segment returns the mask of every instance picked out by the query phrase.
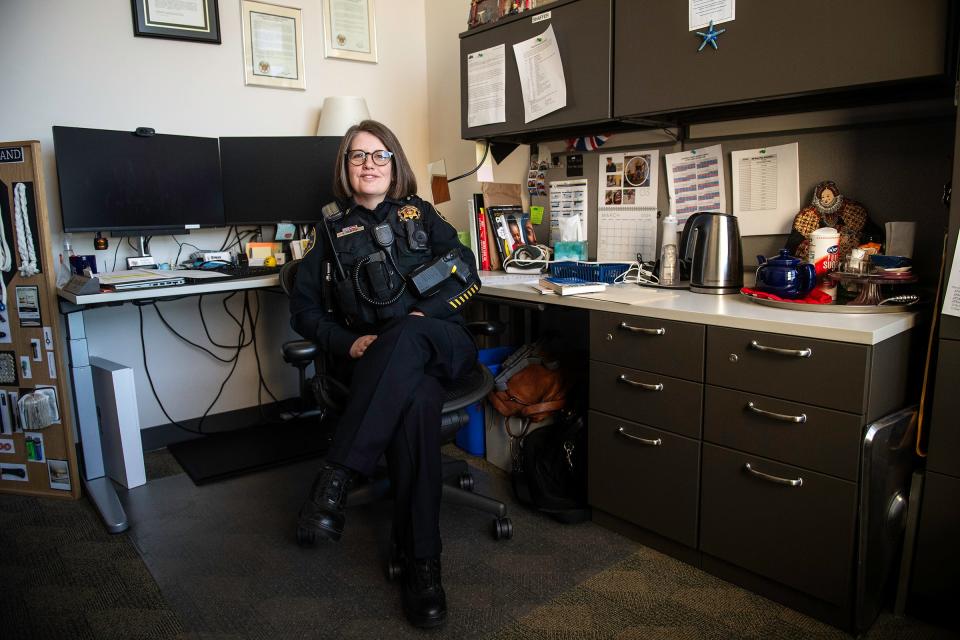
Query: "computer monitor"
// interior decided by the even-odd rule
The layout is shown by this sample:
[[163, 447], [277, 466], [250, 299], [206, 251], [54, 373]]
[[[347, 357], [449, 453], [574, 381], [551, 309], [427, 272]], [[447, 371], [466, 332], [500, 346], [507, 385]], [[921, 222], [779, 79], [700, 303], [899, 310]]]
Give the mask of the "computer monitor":
[[273, 224], [280, 222], [309, 223], [320, 219], [322, 206], [334, 200], [332, 185], [337, 154], [342, 137], [305, 136], [301, 137], [222, 137], [220, 142], [225, 218], [228, 225]]
[[105, 231], [119, 232], [125, 235], [152, 235], [158, 232], [182, 232], [186, 229], [224, 225], [218, 139], [153, 133], [152, 129], [140, 129], [136, 132], [53, 126], [53, 135], [64, 232]]

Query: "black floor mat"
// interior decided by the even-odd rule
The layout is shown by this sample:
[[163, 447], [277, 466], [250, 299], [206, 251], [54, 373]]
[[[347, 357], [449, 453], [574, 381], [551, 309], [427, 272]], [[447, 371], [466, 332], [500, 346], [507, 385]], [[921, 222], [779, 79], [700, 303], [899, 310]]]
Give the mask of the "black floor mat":
[[169, 450], [196, 485], [200, 485], [297, 461], [324, 455], [329, 447], [330, 433], [316, 418], [290, 421], [279, 425], [263, 425], [222, 433], [208, 435], [207, 437], [168, 445]]

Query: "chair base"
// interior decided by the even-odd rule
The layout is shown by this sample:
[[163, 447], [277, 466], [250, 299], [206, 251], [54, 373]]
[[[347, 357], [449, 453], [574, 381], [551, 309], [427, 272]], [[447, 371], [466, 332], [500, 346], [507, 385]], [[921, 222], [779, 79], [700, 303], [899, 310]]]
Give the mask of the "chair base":
[[[492, 535], [497, 540], [512, 538], [512, 523], [508, 515], [505, 503], [483, 495], [472, 492], [473, 479], [466, 461], [444, 456], [442, 462], [442, 475], [443, 479], [442, 500], [451, 503], [476, 509], [494, 516], [492, 527]], [[390, 482], [384, 470], [380, 472], [366, 484], [352, 487], [347, 498], [347, 506], [351, 507], [371, 503], [389, 497], [391, 492]], [[459, 486], [451, 485], [451, 481], [457, 481]]]

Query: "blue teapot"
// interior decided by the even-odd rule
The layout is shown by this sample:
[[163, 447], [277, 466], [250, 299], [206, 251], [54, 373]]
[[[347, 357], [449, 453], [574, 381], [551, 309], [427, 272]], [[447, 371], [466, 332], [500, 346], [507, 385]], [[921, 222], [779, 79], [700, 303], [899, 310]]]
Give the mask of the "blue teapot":
[[759, 266], [756, 273], [756, 289], [764, 292], [773, 294], [786, 299], [793, 299], [805, 297], [816, 286], [816, 275], [814, 265], [793, 257], [787, 249], [780, 249], [779, 256], [768, 259], [762, 256], [758, 256]]

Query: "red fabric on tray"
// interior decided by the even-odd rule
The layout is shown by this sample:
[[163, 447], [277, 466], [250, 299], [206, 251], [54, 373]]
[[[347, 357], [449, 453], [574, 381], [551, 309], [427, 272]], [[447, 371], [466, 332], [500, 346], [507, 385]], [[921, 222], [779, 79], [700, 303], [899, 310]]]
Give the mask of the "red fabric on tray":
[[740, 291], [744, 294], [752, 297], [761, 298], [784, 302], [811, 304], [831, 304], [835, 301], [829, 294], [819, 289], [815, 288], [804, 298], [792, 299], [783, 298], [774, 294], [744, 287]]

